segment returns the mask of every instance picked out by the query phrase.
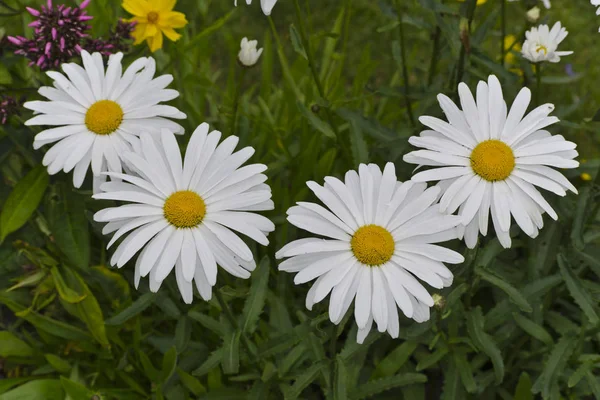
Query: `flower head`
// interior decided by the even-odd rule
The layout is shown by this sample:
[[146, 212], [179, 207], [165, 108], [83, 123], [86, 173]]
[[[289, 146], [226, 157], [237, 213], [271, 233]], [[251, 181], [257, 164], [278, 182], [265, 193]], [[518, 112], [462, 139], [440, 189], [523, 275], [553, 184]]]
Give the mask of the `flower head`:
[[20, 107], [19, 102], [11, 96], [0, 95], [0, 125], [5, 125], [9, 117], [13, 115], [18, 115]]
[[96, 39], [91, 38], [87, 38], [82, 46], [89, 52], [99, 52], [103, 55], [107, 56], [119, 52], [127, 53], [130, 49], [131, 40], [133, 39], [132, 33], [135, 28], [135, 22], [130, 22], [119, 19], [114, 29], [109, 34], [107, 39], [100, 38]]
[[256, 266], [252, 251], [234, 232], [239, 232], [264, 245], [268, 244], [267, 234], [274, 230], [274, 224], [266, 218], [253, 212], [273, 209], [270, 187], [264, 183], [267, 178], [263, 173], [267, 167], [261, 164], [253, 164], [241, 167], [255, 152], [250, 146], [233, 153], [239, 139], [231, 135], [219, 144], [221, 133], [217, 131], [210, 132], [205, 122], [192, 133], [183, 162], [175, 136], [165, 129], [156, 141], [148, 135], [141, 135], [141, 147], [140, 151], [126, 153], [124, 157], [136, 171], [136, 175], [113, 173], [107, 174], [124, 181], [104, 183], [101, 188], [104, 192], [93, 196], [97, 199], [110, 199], [131, 203], [97, 212], [94, 217], [96, 221], [109, 223], [102, 229], [105, 234], [115, 232], [107, 247], [112, 246], [119, 238], [127, 234], [112, 256], [111, 264], [121, 267], [141, 250], [135, 265], [135, 284], [137, 288], [141, 277], [150, 276], [150, 291], [157, 292], [164, 280], [174, 269], [178, 286], [185, 303], [191, 303], [193, 299], [193, 281], [202, 299], [210, 300], [217, 277], [217, 264], [234, 276], [247, 279]]
[[135, 28], [132, 34], [135, 40], [136, 45], [145, 40], [152, 52], [162, 48], [163, 42], [163, 34], [172, 41], [176, 41], [182, 36], [173, 29], [178, 28], [183, 28], [188, 22], [184, 14], [173, 10], [177, 0], [124, 0], [122, 5], [124, 9], [135, 16], [129, 20], [136, 23]]
[[78, 7], [68, 7], [63, 4], [56, 6], [52, 5], [52, 0], [47, 0], [47, 4], [41, 6], [40, 11], [27, 6], [30, 14], [38, 18], [28, 25], [34, 28], [34, 35], [31, 40], [21, 36], [9, 37], [10, 42], [18, 49], [14, 52], [24, 56], [31, 60], [31, 64], [36, 64], [43, 70], [54, 68], [78, 55], [82, 51], [81, 43], [82, 39], [88, 36], [87, 32], [90, 28], [88, 21], [93, 19], [84, 10], [91, 0], [86, 0]]
[[527, 11], [526, 14], [526, 18], [528, 22], [534, 23], [538, 21], [540, 17], [540, 8], [536, 6]]
[[83, 67], [74, 63], [62, 64], [63, 74], [51, 70], [46, 74], [54, 80], [54, 87], [41, 87], [38, 92], [50, 101], [30, 101], [23, 105], [39, 114], [27, 121], [25, 125], [52, 125], [56, 127], [39, 132], [34, 139], [34, 148], [37, 149], [46, 144], [57, 142], [45, 155], [42, 162], [48, 169], [49, 174], [74, 170], [73, 183], [75, 187], [80, 187], [90, 166], [94, 175], [99, 179], [102, 171], [122, 172], [122, 154], [137, 145], [140, 131], [148, 132], [158, 137], [162, 128], [166, 128], [176, 133], [183, 133], [183, 127], [166, 118], [182, 119], [186, 116], [176, 108], [159, 103], [179, 97], [177, 90], [164, 88], [172, 81], [172, 76], [165, 75], [154, 78], [156, 68], [154, 58], [138, 58], [122, 73], [122, 53], [111, 55], [106, 69], [100, 53], [89, 54], [86, 50], [81, 52]]
[[[263, 12], [266, 16], [269, 16], [278, 0], [261, 0], [261, 8]], [[246, 4], [248, 5], [252, 3], [252, 0], [246, 0]], [[237, 0], [234, 0], [234, 4], [237, 8]]]
[[248, 40], [245, 36], [241, 42], [241, 48], [239, 53], [238, 58], [240, 62], [243, 66], [250, 67], [254, 66], [257, 62], [263, 50], [262, 48], [257, 50], [257, 41], [255, 40], [248, 41]]
[[546, 61], [556, 63], [560, 61], [560, 57], [572, 54], [574, 51], [557, 51], [558, 46], [566, 37], [568, 33], [564, 27], [562, 27], [560, 22], [556, 22], [552, 29], [549, 29], [548, 25], [540, 25], [526, 32], [526, 39], [522, 47], [522, 55], [528, 60], [534, 63]]
[[339, 324], [354, 299], [355, 319], [359, 329], [357, 339], [361, 344], [369, 332], [374, 320], [380, 333], [386, 331], [393, 337], [398, 337], [399, 331], [398, 306], [407, 317], [420, 322], [428, 320], [434, 300], [417, 278], [438, 289], [452, 284], [453, 274], [443, 263], [460, 263], [465, 260], [460, 254], [435, 244], [456, 238], [460, 217], [440, 213], [438, 202], [440, 189], [436, 187], [428, 188], [425, 183], [397, 182], [394, 164], [388, 163], [382, 172], [378, 166], [361, 164], [358, 171], [347, 171], [344, 182], [334, 177], [326, 177], [324, 187], [312, 181], [306, 184], [327, 208], [317, 204], [302, 202], [288, 210], [288, 222], [313, 234], [328, 238], [312, 237], [291, 242], [276, 253], [276, 258], [288, 258], [279, 265], [280, 271], [297, 272], [293, 282], [300, 284], [317, 279], [307, 294], [306, 305], [308, 309], [325, 298], [330, 292], [329, 317], [334, 324]]
[[459, 84], [459, 94], [462, 111], [447, 96], [440, 94], [438, 100], [449, 122], [423, 115], [419, 121], [431, 129], [421, 132], [419, 137], [414, 136], [409, 139], [410, 144], [423, 149], [408, 153], [403, 157], [406, 162], [434, 168], [418, 173], [411, 178], [416, 182], [440, 181], [437, 186], [441, 189], [440, 211], [450, 213], [458, 212], [461, 217], [467, 246], [473, 248], [477, 242], [478, 232], [485, 236], [488, 230], [488, 222], [490, 213], [499, 242], [506, 248], [511, 246], [510, 228], [512, 216], [519, 227], [530, 237], [536, 237], [543, 226], [542, 214], [547, 213], [555, 220], [559, 217], [535, 186], [565, 197], [567, 189], [577, 194], [575, 187], [559, 172], [552, 168], [575, 168], [580, 164], [573, 159], [577, 156], [576, 144], [566, 140], [560, 135], [551, 135], [545, 128], [557, 122], [559, 118], [548, 116], [554, 109], [553, 104], [543, 104], [525, 115], [531, 99], [531, 91], [527, 88], [521, 89], [509, 111], [506, 105], [498, 79], [492, 75], [487, 82], [479, 81], [476, 100], [465, 83]]

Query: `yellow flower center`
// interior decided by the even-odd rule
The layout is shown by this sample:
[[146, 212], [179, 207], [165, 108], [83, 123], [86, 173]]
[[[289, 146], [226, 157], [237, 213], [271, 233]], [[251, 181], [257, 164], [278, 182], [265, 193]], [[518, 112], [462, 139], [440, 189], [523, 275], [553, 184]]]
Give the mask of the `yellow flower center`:
[[478, 144], [473, 150], [470, 157], [471, 165], [473, 171], [487, 181], [496, 181], [503, 180], [509, 177], [515, 166], [515, 159], [512, 149], [506, 144], [499, 140], [488, 140]]
[[108, 100], [100, 100], [91, 105], [89, 109], [87, 110], [85, 118], [85, 126], [92, 132], [99, 135], [107, 135], [113, 133], [122, 123], [124, 114], [120, 105], [114, 101]]
[[199, 195], [192, 191], [184, 190], [173, 193], [167, 198], [163, 207], [164, 215], [168, 222], [178, 228], [191, 228], [199, 225], [202, 221], [206, 213], [206, 206], [203, 199]]
[[536, 50], [536, 52], [543, 52], [545, 56], [546, 54], [547, 56], [548, 51], [547, 47], [543, 45], [539, 45]]
[[152, 24], [156, 24], [157, 23], [159, 19], [159, 15], [157, 12], [153, 11], [152, 11], [147, 14], [147, 18], [148, 22]]
[[371, 266], [379, 266], [389, 261], [393, 254], [395, 249], [395, 244], [392, 236], [389, 231], [380, 226], [371, 224], [360, 227], [354, 234], [351, 240], [351, 248], [354, 255], [361, 263]]

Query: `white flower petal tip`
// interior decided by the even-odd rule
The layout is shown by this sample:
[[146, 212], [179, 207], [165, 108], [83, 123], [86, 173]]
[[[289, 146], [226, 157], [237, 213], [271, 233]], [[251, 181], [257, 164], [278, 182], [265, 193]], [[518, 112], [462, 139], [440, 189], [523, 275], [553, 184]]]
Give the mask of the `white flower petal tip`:
[[165, 88], [173, 80], [166, 75], [154, 77], [156, 70], [154, 60], [150, 58], [138, 58], [124, 72], [121, 63], [122, 53], [112, 54], [106, 66], [99, 53], [81, 52], [83, 67], [71, 62], [60, 65], [63, 73], [48, 70], [47, 74], [53, 81], [53, 87], [41, 87], [38, 92], [48, 101], [32, 101], [25, 103], [25, 107], [34, 111], [35, 116], [27, 121], [25, 125], [47, 125], [52, 127], [37, 134], [34, 141], [34, 150], [48, 144], [53, 144], [43, 158], [50, 174], [73, 171], [73, 183], [76, 188], [81, 186], [90, 167], [95, 177], [106, 171], [123, 172], [123, 155], [129, 151], [133, 151], [141, 132], [158, 133], [163, 127], [176, 132], [183, 131], [182, 127], [168, 118], [183, 119], [186, 115], [174, 107], [160, 104], [180, 96], [176, 90]]
[[255, 151], [251, 147], [235, 151], [239, 138], [231, 136], [220, 142], [221, 135], [218, 131], [209, 132], [208, 125], [202, 124], [192, 134], [183, 159], [175, 137], [169, 128], [161, 129], [157, 135], [140, 135], [139, 148], [134, 152], [126, 152], [125, 157], [136, 174], [107, 172], [115, 180], [99, 184], [101, 193], [94, 194], [94, 198], [121, 201], [127, 204], [98, 211], [94, 216], [94, 220], [107, 223], [103, 230], [104, 235], [114, 232], [107, 247], [122, 239], [111, 258], [111, 264], [121, 268], [138, 254], [135, 264], [136, 287], [141, 278], [149, 275], [150, 291], [158, 291], [165, 278], [174, 273], [183, 301], [190, 304], [193, 300], [193, 285], [204, 300], [210, 300], [217, 277], [217, 265], [236, 277], [247, 279], [256, 266], [250, 247], [237, 235], [240, 233], [261, 244], [268, 244], [267, 234], [276, 228], [272, 221], [254, 212], [271, 209], [271, 188], [266, 183], [265, 166], [260, 164], [244, 165]]
[[568, 33], [564, 27], [562, 27], [560, 22], [556, 22], [550, 30], [549, 25], [540, 25], [532, 28], [526, 32], [526, 39], [523, 44], [521, 50], [523, 57], [533, 63], [544, 62], [558, 63], [562, 56], [571, 55], [573, 51], [558, 51], [558, 46], [566, 37]]
[[558, 135], [553, 136], [545, 129], [559, 120], [549, 114], [555, 109], [553, 104], [544, 104], [527, 113], [527, 109], [531, 100], [531, 92], [526, 89], [521, 90], [510, 108], [506, 107], [500, 83], [493, 74], [487, 81], [478, 83], [476, 99], [464, 84], [460, 85], [459, 93], [462, 109], [444, 96], [437, 96], [448, 122], [424, 115], [419, 120], [431, 129], [409, 139], [410, 144], [420, 149], [407, 154], [403, 157], [406, 162], [432, 168], [416, 173], [411, 180], [415, 182], [437, 182], [440, 191], [439, 211], [451, 214], [457, 212], [462, 225], [457, 232], [470, 249], [475, 247], [479, 234], [486, 236], [490, 217], [498, 238], [504, 247], [511, 247], [509, 231], [512, 219], [529, 236], [536, 237], [543, 225], [543, 214], [547, 213], [552, 219], [558, 219], [557, 215], [538, 188], [563, 196], [569, 191], [577, 193], [577, 189], [556, 168], [576, 168], [579, 164], [574, 158], [578, 155], [575, 144]]
[[359, 329], [357, 339], [359, 343], [365, 339], [374, 322], [380, 332], [386, 331], [393, 337], [398, 337], [399, 329], [398, 308], [406, 316], [420, 322], [427, 320], [434, 301], [420, 281], [440, 289], [452, 283], [452, 273], [444, 263], [455, 264], [465, 261], [462, 255], [436, 244], [457, 238], [457, 230], [462, 218], [440, 213], [438, 203], [440, 188], [412, 182], [397, 182], [394, 163], [387, 163], [383, 171], [373, 164], [359, 166], [358, 171], [349, 171], [343, 180], [326, 176], [324, 186], [310, 180], [307, 185], [323, 204], [300, 202], [288, 210], [288, 222], [316, 236], [289, 242], [275, 254], [277, 259], [286, 259], [279, 264], [279, 270], [296, 274], [293, 282], [300, 284], [315, 281], [307, 295], [306, 304], [309, 309], [330, 294], [329, 311], [331, 323], [338, 324], [354, 302], [354, 316]]
[[[261, 8], [263, 12], [266, 16], [269, 16], [278, 0], [262, 0], [260, 2], [261, 4]], [[246, 4], [248, 5], [252, 3], [252, 0], [246, 0]], [[237, 0], [234, 0], [234, 6], [238, 7], [237, 6]]]

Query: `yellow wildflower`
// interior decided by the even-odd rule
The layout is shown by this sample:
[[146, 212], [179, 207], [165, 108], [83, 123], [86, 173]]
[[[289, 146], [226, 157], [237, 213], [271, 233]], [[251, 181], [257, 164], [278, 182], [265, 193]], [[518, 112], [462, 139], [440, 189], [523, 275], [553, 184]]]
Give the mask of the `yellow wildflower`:
[[[477, 6], [484, 4], [488, 1], [486, 0], [477, 0]], [[457, 0], [461, 2], [465, 2], [467, 0]]]
[[580, 176], [582, 180], [586, 181], [590, 181], [592, 180], [592, 176], [588, 173], [582, 173]]
[[145, 40], [152, 52], [162, 48], [163, 42], [163, 33], [169, 40], [176, 41], [182, 36], [173, 29], [184, 27], [188, 22], [184, 14], [180, 12], [172, 11], [176, 3], [176, 0], [124, 0], [122, 5], [125, 10], [135, 16], [128, 21], [136, 22], [135, 30], [132, 35], [135, 40], [134, 44], [138, 44]]

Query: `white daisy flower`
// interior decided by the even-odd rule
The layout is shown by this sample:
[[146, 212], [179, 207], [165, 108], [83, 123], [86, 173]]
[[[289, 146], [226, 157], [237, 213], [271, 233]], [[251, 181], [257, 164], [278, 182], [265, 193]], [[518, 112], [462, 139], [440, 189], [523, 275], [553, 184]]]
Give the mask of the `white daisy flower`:
[[73, 170], [73, 185], [80, 188], [90, 164], [94, 175], [98, 176], [104, 171], [122, 172], [122, 153], [131, 151], [141, 131], [159, 134], [162, 127], [177, 133], [183, 133], [183, 127], [167, 118], [183, 119], [187, 116], [174, 107], [158, 103], [174, 99], [180, 95], [176, 90], [164, 88], [173, 80], [172, 75], [164, 75], [154, 78], [156, 68], [154, 58], [138, 58], [122, 73], [122, 52], [111, 55], [105, 72], [101, 54], [81, 51], [83, 67], [73, 63], [61, 64], [65, 75], [51, 70], [46, 74], [54, 80], [54, 87], [41, 87], [38, 92], [50, 101], [30, 101], [23, 105], [39, 114], [26, 122], [25, 125], [52, 125], [56, 127], [42, 131], [34, 138], [34, 148], [37, 149], [46, 144], [58, 142], [47, 151], [43, 159], [43, 164], [48, 167], [48, 173], [52, 175], [62, 170], [67, 173]]
[[243, 66], [250, 67], [254, 66], [257, 62], [259, 58], [263, 51], [262, 48], [257, 50], [257, 40], [248, 40], [245, 36], [241, 42], [240, 51], [238, 54], [238, 58], [240, 62]]
[[[590, 0], [592, 5], [598, 7], [599, 7], [596, 11], [596, 15], [600, 15], [600, 0]], [[600, 27], [599, 30], [600, 32]]]
[[166, 130], [160, 135], [159, 143], [149, 135], [140, 136], [141, 149], [139, 153], [128, 152], [122, 157], [138, 171], [139, 176], [111, 172], [105, 173], [125, 182], [106, 182], [101, 187], [104, 193], [94, 195], [94, 199], [109, 199], [132, 203], [102, 210], [93, 215], [96, 221], [109, 223], [103, 229], [104, 234], [115, 232], [107, 247], [111, 247], [121, 237], [128, 234], [111, 258], [111, 264], [120, 268], [141, 250], [135, 265], [135, 284], [137, 289], [140, 278], [150, 275], [150, 291], [157, 292], [165, 278], [175, 269], [176, 280], [183, 299], [190, 304], [193, 298], [192, 280], [203, 299], [210, 300], [217, 277], [217, 264], [234, 276], [247, 279], [256, 266], [251, 249], [232, 231], [237, 231], [264, 245], [268, 245], [267, 234], [274, 230], [274, 224], [266, 217], [250, 212], [273, 209], [270, 187], [264, 183], [267, 178], [263, 173], [268, 168], [260, 163], [239, 167], [254, 154], [254, 148], [247, 147], [233, 153], [240, 138], [231, 135], [219, 144], [221, 133], [217, 131], [208, 133], [209, 128], [206, 122], [197, 128], [190, 139], [183, 163], [178, 145], [173, 134]]
[[354, 315], [359, 329], [356, 341], [362, 343], [369, 332], [374, 320], [380, 333], [386, 331], [395, 339], [399, 333], [398, 306], [407, 317], [420, 322], [428, 320], [434, 300], [416, 277], [439, 289], [452, 284], [453, 274], [443, 263], [460, 263], [465, 260], [460, 254], [434, 244], [456, 238], [460, 217], [440, 213], [437, 202], [440, 189], [436, 187], [428, 188], [425, 183], [397, 182], [394, 164], [388, 162], [383, 172], [378, 166], [361, 164], [358, 171], [348, 171], [345, 176], [345, 182], [333, 177], [326, 177], [324, 187], [309, 181], [307, 185], [329, 210], [317, 204], [302, 202], [288, 210], [288, 222], [300, 228], [329, 239], [314, 237], [292, 241], [275, 254], [278, 259], [290, 257], [279, 265], [279, 271], [297, 272], [293, 282], [300, 284], [316, 279], [306, 297], [306, 307], [310, 309], [330, 293], [329, 316], [334, 325], [339, 323], [355, 298]]
[[522, 55], [528, 60], [533, 63], [547, 61], [553, 63], [558, 63], [561, 56], [573, 54], [573, 51], [557, 51], [558, 46], [566, 37], [568, 33], [564, 27], [562, 27], [560, 22], [556, 22], [550, 30], [548, 25], [539, 25], [526, 32], [526, 39], [522, 46]]
[[509, 231], [511, 224], [511, 215], [522, 230], [531, 237], [536, 237], [543, 224], [542, 214], [546, 211], [554, 220], [559, 217], [535, 186], [548, 190], [560, 196], [565, 196], [568, 189], [577, 194], [576, 189], [561, 173], [549, 167], [564, 168], [575, 168], [580, 164], [572, 158], [577, 157], [576, 144], [566, 140], [560, 135], [552, 135], [543, 128], [558, 122], [558, 118], [548, 115], [555, 109], [552, 104], [541, 105], [525, 116], [531, 97], [530, 89], [524, 88], [520, 91], [508, 113], [499, 81], [493, 74], [487, 82], [479, 81], [476, 101], [466, 84], [459, 84], [459, 93], [462, 111], [446, 95], [438, 94], [438, 100], [449, 122], [428, 116], [421, 117], [419, 121], [431, 129], [409, 139], [410, 144], [425, 149], [412, 152], [404, 156], [404, 161], [415, 164], [436, 167], [416, 174], [411, 179], [416, 182], [438, 181], [443, 194], [440, 201], [441, 212], [454, 213], [458, 208], [465, 230], [464, 234], [467, 247], [474, 248], [479, 233], [487, 235], [489, 214], [500, 242], [506, 249], [512, 245]]
[[[260, 1], [262, 10], [265, 15], [268, 16], [272, 13], [271, 12], [278, 0], [262, 0]], [[252, 0], [246, 0], [246, 4], [249, 5], [252, 3]], [[237, 0], [234, 0], [234, 4], [237, 8]]]

